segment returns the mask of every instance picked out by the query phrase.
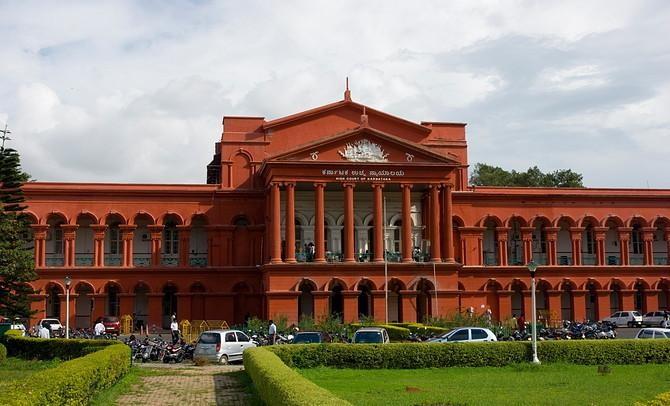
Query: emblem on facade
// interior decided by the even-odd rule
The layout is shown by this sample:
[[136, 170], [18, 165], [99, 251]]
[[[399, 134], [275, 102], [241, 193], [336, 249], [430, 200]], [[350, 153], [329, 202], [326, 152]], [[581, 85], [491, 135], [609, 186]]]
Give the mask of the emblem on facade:
[[405, 153], [406, 159], [409, 162], [413, 162], [414, 156], [414, 155], [409, 153]]
[[319, 152], [317, 151], [312, 151], [310, 154], [311, 159], [313, 160], [317, 160], [318, 158]]
[[387, 162], [389, 154], [384, 152], [380, 145], [372, 142], [366, 139], [362, 139], [352, 144], [351, 143], [347, 143], [344, 151], [338, 150], [338, 152], [345, 160], [356, 162]]

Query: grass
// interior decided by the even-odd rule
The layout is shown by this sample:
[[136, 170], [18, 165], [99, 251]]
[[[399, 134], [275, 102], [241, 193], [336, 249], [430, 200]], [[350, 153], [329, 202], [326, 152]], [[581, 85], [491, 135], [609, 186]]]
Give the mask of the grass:
[[670, 368], [666, 365], [647, 364], [643, 365], [613, 365], [608, 368], [567, 364], [549, 364], [537, 366], [529, 364], [504, 367], [420, 369], [410, 370], [375, 370], [316, 368], [298, 370], [303, 376], [356, 405], [585, 405], [630, 405], [637, 401], [649, 400], [661, 392], [670, 390]]
[[58, 360], [41, 361], [33, 360], [27, 360], [11, 357], [0, 363], [0, 393], [4, 387], [14, 381], [26, 378], [41, 370], [57, 367], [62, 361]]

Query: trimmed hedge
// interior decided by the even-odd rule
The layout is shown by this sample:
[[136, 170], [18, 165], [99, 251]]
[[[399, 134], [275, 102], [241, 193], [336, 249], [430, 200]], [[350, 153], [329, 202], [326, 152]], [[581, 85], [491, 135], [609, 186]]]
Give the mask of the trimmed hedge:
[[308, 380], [287, 366], [274, 354], [264, 348], [253, 348], [244, 351], [243, 355], [245, 371], [250, 375], [261, 398], [266, 404], [271, 405], [301, 406], [322, 405], [350, 405], [350, 403], [337, 397], [330, 392]]
[[4, 334], [4, 336], [21, 337], [23, 336], [23, 331], [19, 330], [9, 329], [11, 330], [7, 330]]
[[7, 350], [5, 346], [1, 344], [0, 345], [0, 363], [4, 362], [7, 356]]
[[[396, 343], [376, 345], [318, 344], [294, 346], [287, 345], [270, 347], [269, 350], [276, 354], [288, 367], [303, 368], [311, 368], [321, 366], [340, 368], [378, 369], [382, 368], [401, 369], [461, 367], [501, 366], [527, 362], [531, 359], [532, 349], [530, 342], [498, 342], [496, 343], [468, 343], [464, 344], [420, 343], [416, 344]], [[562, 362], [587, 365], [618, 364], [670, 363], [670, 340], [611, 340], [595, 341], [586, 340], [582, 341], [548, 341], [538, 343], [538, 356], [542, 362]]]
[[44, 339], [3, 335], [3, 341], [7, 349], [9, 356], [31, 359], [46, 360], [57, 358], [67, 360], [81, 357], [118, 342], [113, 340], [59, 339]]

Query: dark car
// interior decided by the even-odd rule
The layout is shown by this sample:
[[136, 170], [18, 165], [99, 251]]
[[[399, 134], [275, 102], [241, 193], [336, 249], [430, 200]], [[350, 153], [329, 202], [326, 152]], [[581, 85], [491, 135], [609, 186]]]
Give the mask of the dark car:
[[329, 337], [325, 333], [321, 332], [297, 332], [294, 336], [292, 343], [295, 344], [302, 344], [323, 343], [330, 342]]
[[105, 316], [102, 321], [104, 326], [105, 326], [105, 330], [107, 334], [113, 334], [117, 335], [120, 334], [120, 322], [118, 317], [114, 316]]

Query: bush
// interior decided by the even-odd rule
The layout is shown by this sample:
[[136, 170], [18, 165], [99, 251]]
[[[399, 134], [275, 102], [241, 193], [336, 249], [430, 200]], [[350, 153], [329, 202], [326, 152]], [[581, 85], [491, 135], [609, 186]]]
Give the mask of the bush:
[[[113, 344], [101, 349], [86, 356], [62, 363], [58, 367], [39, 371], [27, 379], [15, 382], [7, 386], [3, 393], [3, 397], [10, 400], [10, 404], [17, 405], [83, 405], [88, 404], [91, 395], [100, 390], [110, 387], [128, 372], [130, 365], [130, 350], [128, 346], [121, 344]], [[48, 340], [39, 340], [43, 343]]]
[[658, 395], [652, 400], [645, 402], [637, 402], [636, 401], [635, 406], [665, 406], [670, 405], [670, 392], [665, 392]]
[[[381, 368], [397, 369], [436, 368], [456, 366], [466, 367], [497, 366], [528, 362], [531, 358], [531, 342], [498, 342], [493, 343], [442, 344], [438, 343], [394, 343], [383, 345], [364, 345], [326, 344], [291, 346], [275, 346], [268, 349], [273, 352], [290, 367], [307, 368], [322, 366], [340, 368], [376, 369]], [[561, 362], [590, 365], [617, 364], [670, 363], [670, 340], [632, 340], [588, 341], [555, 341], [538, 343], [538, 356], [542, 362]]]
[[66, 360], [81, 357], [96, 351], [102, 348], [119, 342], [111, 340], [61, 339], [44, 339], [24, 337], [15, 337], [6, 335], [2, 338], [8, 350], [8, 355], [28, 359], [32, 359], [47, 360], [55, 358]]
[[0, 363], [4, 362], [7, 356], [7, 350], [5, 346], [1, 344], [0, 345]]
[[21, 337], [23, 336], [23, 331], [19, 330], [9, 329], [11, 330], [7, 330], [4, 334], [4, 336]]
[[263, 348], [251, 348], [243, 353], [245, 371], [250, 375], [259, 394], [263, 401], [269, 405], [306, 406], [317, 405], [350, 405], [350, 403], [337, 397], [325, 389], [320, 387], [303, 377], [283, 363], [276, 355]]

